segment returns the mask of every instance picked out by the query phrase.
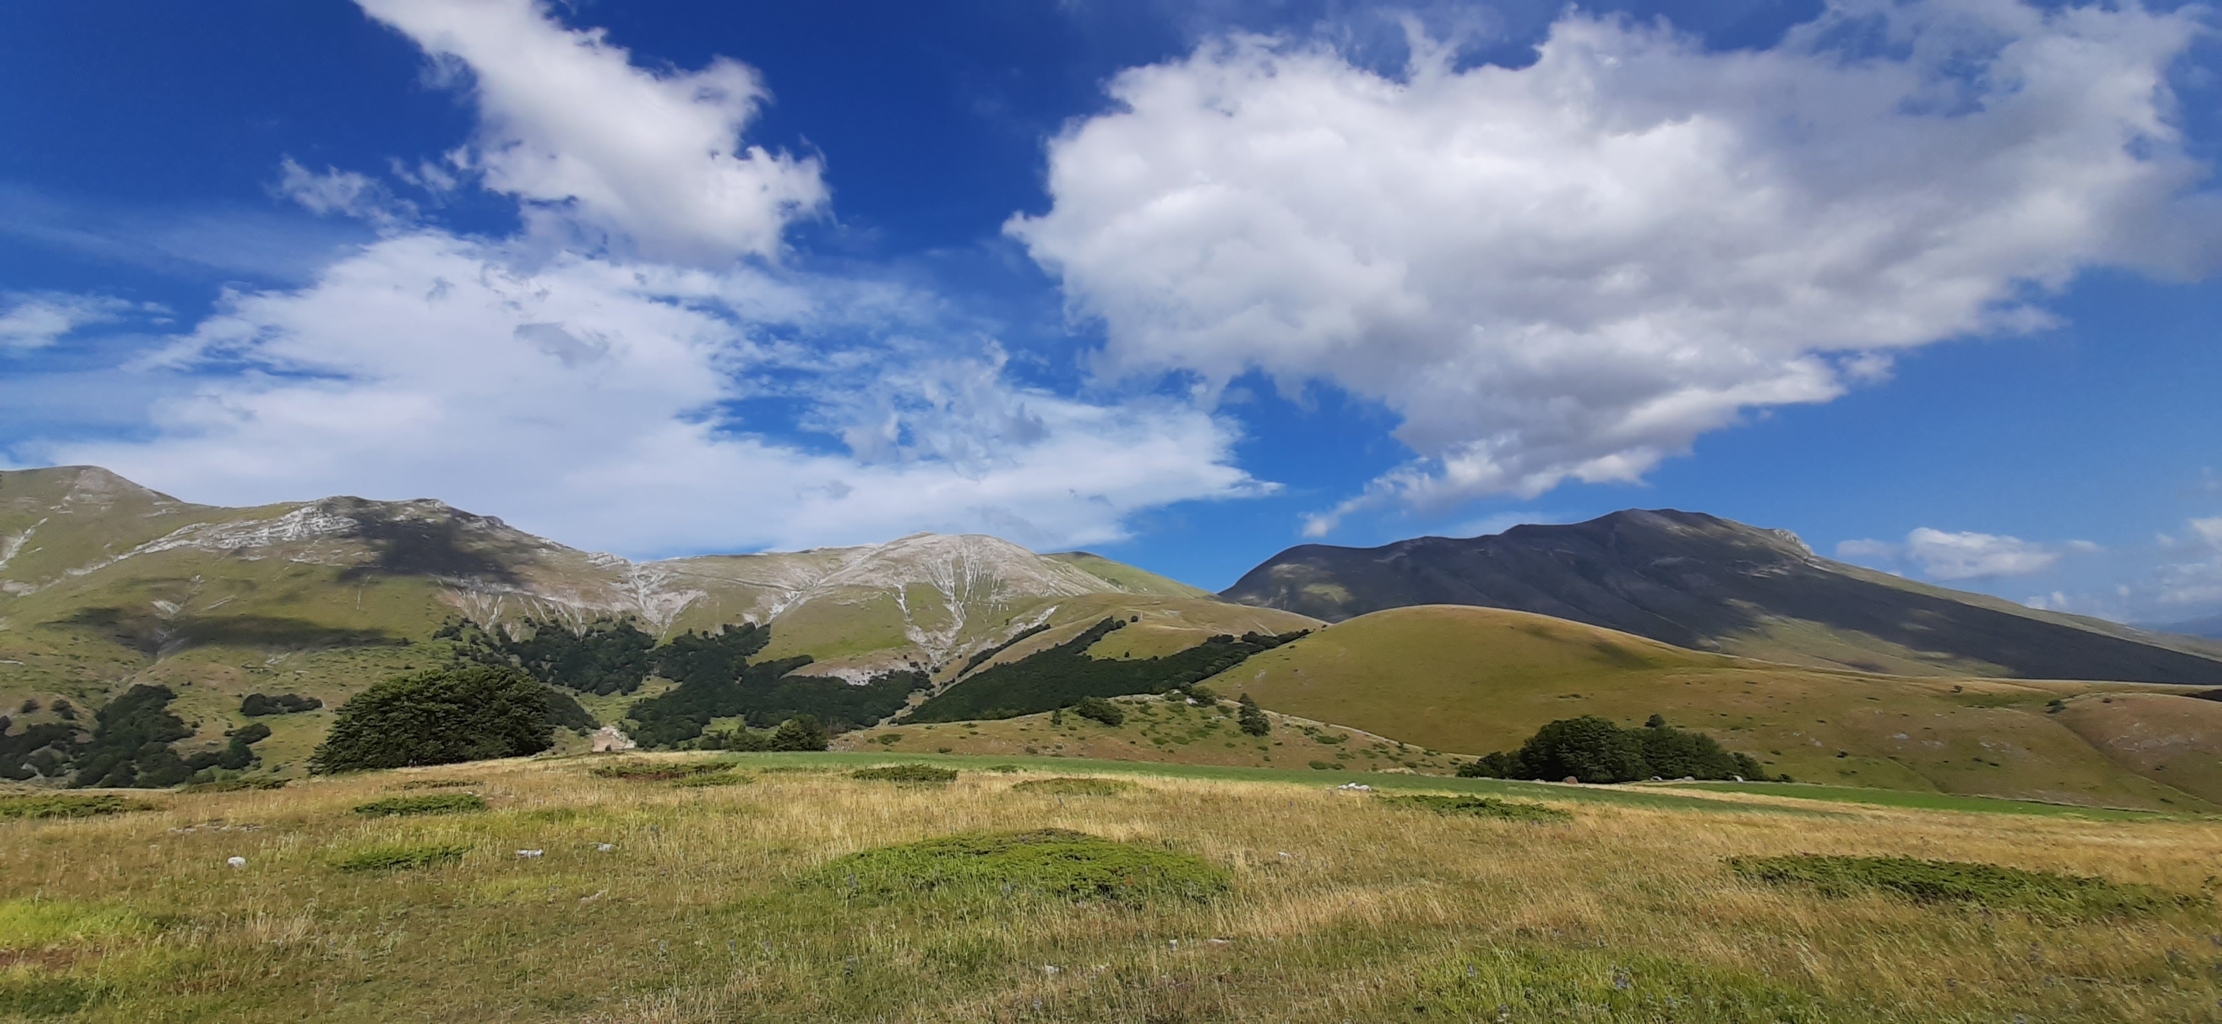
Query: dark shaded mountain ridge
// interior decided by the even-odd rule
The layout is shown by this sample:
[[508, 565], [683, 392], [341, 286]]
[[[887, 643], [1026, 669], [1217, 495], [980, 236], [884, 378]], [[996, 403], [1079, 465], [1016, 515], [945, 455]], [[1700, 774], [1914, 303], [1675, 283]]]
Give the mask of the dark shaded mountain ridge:
[[1630, 510], [1571, 525], [1522, 525], [1498, 534], [1465, 539], [1422, 537], [1366, 549], [1321, 545], [1291, 547], [1250, 571], [1220, 596], [1232, 601], [1293, 611], [1334, 622], [1383, 609], [1432, 604], [1466, 605], [1526, 611], [1614, 629], [1684, 647], [1867, 671], [2222, 685], [2222, 660], [2204, 653], [2192, 642], [2092, 619], [2026, 609], [2000, 599], [1934, 587], [1819, 557], [1793, 535], [1690, 511]]

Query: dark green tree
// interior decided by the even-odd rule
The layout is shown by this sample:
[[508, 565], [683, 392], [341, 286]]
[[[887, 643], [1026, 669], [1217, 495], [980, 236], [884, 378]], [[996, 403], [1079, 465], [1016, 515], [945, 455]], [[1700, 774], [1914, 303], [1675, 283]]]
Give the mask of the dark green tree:
[[1108, 726], [1117, 726], [1122, 724], [1125, 719], [1125, 712], [1115, 704], [1101, 697], [1084, 697], [1071, 708], [1076, 715], [1093, 720]]
[[1239, 698], [1238, 724], [1241, 731], [1254, 736], [1265, 736], [1271, 731], [1270, 721], [1252, 697], [1246, 693]]
[[531, 677], [514, 668], [477, 665], [456, 665], [400, 676], [375, 685], [339, 708], [331, 732], [309, 761], [312, 773], [326, 773], [438, 764], [529, 755], [553, 746], [548, 691]]
[[69, 784], [73, 787], [166, 787], [187, 781], [193, 771], [169, 744], [192, 735], [192, 729], [167, 709], [176, 694], [165, 686], [135, 685], [97, 712], [93, 738], [75, 758], [77, 769]]
[[823, 751], [829, 746], [829, 737], [826, 727], [814, 716], [804, 714], [786, 720], [775, 729], [769, 738], [768, 750], [776, 751]]
[[1515, 755], [1523, 777], [1550, 780], [1572, 777], [1586, 783], [1614, 783], [1640, 780], [1651, 776], [1640, 737], [1597, 715], [1549, 722], [1527, 741]]

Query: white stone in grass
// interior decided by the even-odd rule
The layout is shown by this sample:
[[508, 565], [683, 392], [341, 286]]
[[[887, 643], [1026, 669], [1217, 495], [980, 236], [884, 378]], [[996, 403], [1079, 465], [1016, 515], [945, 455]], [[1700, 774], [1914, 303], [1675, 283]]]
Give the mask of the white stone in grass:
[[238, 869], [244, 868], [247, 864], [246, 858], [239, 856], [232, 856], [227, 859], [226, 863], [229, 868]]
[[601, 843], [597, 843], [595, 847], [596, 852], [603, 853], [613, 852], [616, 848], [614, 844], [605, 842]]

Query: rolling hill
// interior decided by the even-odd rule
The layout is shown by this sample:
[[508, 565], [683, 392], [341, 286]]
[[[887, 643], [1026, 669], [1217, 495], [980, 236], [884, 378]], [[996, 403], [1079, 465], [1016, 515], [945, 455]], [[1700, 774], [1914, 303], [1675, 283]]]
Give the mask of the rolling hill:
[[1288, 549], [1252, 570], [1220, 596], [1242, 603], [1286, 609], [1329, 621], [1413, 605], [1452, 604], [1526, 611], [1626, 632], [1682, 647], [1812, 666], [1897, 674], [2042, 679], [2087, 679], [2222, 686], [2222, 659], [2210, 644], [2092, 619], [2029, 609], [1996, 598], [1935, 587], [1817, 557], [1792, 535], [1685, 511], [1624, 511], [1570, 526], [1517, 526], [1500, 534], [1467, 539], [1424, 537], [1368, 549], [1307, 545]]
[[[1438, 604], [1395, 609], [1349, 619], [1268, 652], [1206, 682], [1224, 697], [1247, 693], [1270, 711], [1346, 726], [1422, 747], [1471, 755], [1514, 748], [1546, 722], [1592, 713], [1632, 727], [1659, 713], [1675, 726], [1702, 731], [1800, 781], [2121, 806], [2211, 809], [2221, 803], [2222, 704], [2130, 685], [1891, 676], [1777, 664], [1684, 649], [1637, 636], [1529, 613]], [[2166, 709], [2170, 725], [2140, 732], [2143, 715], [2114, 713], [2112, 702], [2132, 699], [2147, 711]]]

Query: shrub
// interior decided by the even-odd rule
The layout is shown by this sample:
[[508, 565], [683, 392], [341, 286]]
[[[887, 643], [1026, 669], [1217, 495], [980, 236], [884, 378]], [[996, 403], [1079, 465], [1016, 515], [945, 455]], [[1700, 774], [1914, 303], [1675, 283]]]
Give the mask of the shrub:
[[1516, 821], [1551, 823], [1570, 821], [1573, 816], [1567, 811], [1538, 804], [1474, 796], [1458, 796], [1427, 794], [1413, 794], [1381, 797], [1377, 798], [1390, 805], [1446, 815], [1462, 815]]
[[1134, 783], [1122, 780], [1087, 777], [1060, 777], [1023, 781], [1011, 786], [1012, 792], [1023, 792], [1056, 796], [1115, 796], [1137, 789]]
[[672, 786], [684, 788], [716, 787], [747, 784], [753, 781], [751, 776], [728, 770], [724, 772], [695, 774], [673, 782]]
[[466, 844], [438, 844], [422, 845], [392, 844], [366, 847], [335, 857], [332, 861], [333, 866], [342, 871], [359, 872], [416, 869], [458, 863], [471, 848]]
[[45, 819], [87, 817], [152, 809], [157, 805], [141, 801], [130, 801], [114, 795], [54, 795], [0, 797], [0, 821], [19, 819]]
[[913, 763], [872, 767], [851, 772], [851, 777], [862, 780], [939, 784], [953, 782], [958, 776], [957, 770]]
[[406, 816], [449, 814], [482, 811], [488, 808], [486, 801], [473, 794], [449, 793], [384, 798], [353, 807], [354, 814], [370, 817]]
[[1737, 874], [1752, 881], [1806, 888], [1833, 898], [1881, 892], [1923, 904], [1955, 904], [1993, 910], [2016, 910], [2047, 917], [2076, 918], [2147, 914], [2169, 909], [2210, 905], [2207, 897], [2173, 893], [2146, 885], [2116, 883], [2098, 878], [2016, 869], [1978, 863], [1925, 860], [1899, 857], [1792, 856], [1731, 858], [1726, 864]]
[[302, 713], [323, 708], [324, 702], [319, 699], [291, 693], [274, 696], [269, 696], [259, 693], [252, 693], [242, 699], [240, 711], [244, 716], [256, 717]]
[[450, 666], [397, 677], [373, 686], [340, 707], [330, 733], [309, 761], [311, 772], [324, 773], [441, 764], [534, 754], [553, 746], [547, 688], [515, 669], [481, 666]]
[[1085, 697], [1072, 707], [1074, 714], [1113, 727], [1121, 725], [1125, 719], [1125, 712], [1114, 703], [1099, 697]]
[[1240, 697], [1238, 715], [1239, 728], [1243, 733], [1255, 736], [1264, 736], [1270, 733], [1271, 729], [1270, 721], [1251, 696], [1245, 693]]
[[271, 790], [285, 788], [288, 780], [266, 776], [218, 778], [192, 783], [184, 787], [184, 792], [225, 792]]
[[698, 776], [730, 772], [735, 767], [731, 762], [715, 761], [681, 762], [665, 762], [633, 760], [600, 765], [590, 768], [590, 774], [597, 777], [641, 781], [676, 781]]
[[1116, 842], [1065, 829], [1041, 829], [1016, 832], [974, 832], [870, 850], [834, 860], [814, 875], [814, 882], [850, 898], [881, 900], [911, 896], [983, 899], [1101, 900], [1131, 904], [1166, 898], [1206, 899], [1229, 888], [1227, 872], [1199, 858], [1141, 844]]

